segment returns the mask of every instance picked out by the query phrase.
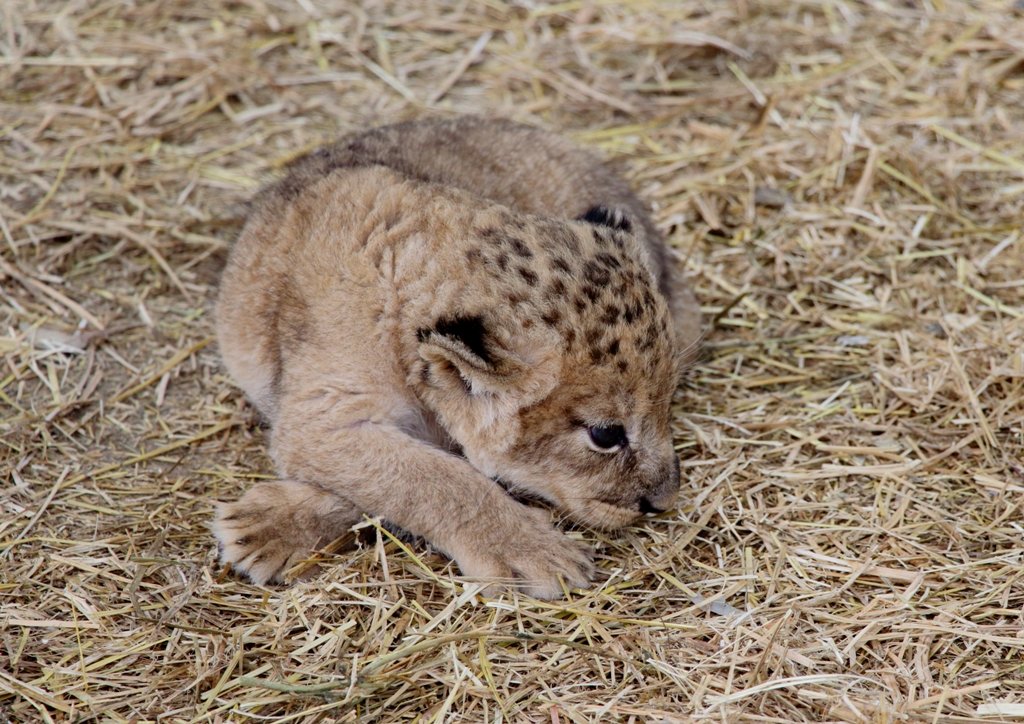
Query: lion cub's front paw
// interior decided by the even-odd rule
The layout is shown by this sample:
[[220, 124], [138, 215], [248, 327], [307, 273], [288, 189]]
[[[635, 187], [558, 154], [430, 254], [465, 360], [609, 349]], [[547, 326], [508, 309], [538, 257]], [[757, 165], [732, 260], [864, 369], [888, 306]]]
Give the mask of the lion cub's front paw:
[[282, 582], [286, 571], [298, 562], [309, 556], [317, 547], [328, 543], [342, 534], [359, 519], [359, 513], [340, 499], [311, 486], [286, 480], [258, 484], [250, 489], [238, 502], [218, 504], [213, 530], [220, 544], [221, 560], [247, 576], [255, 583]]
[[591, 548], [572, 540], [554, 528], [546, 511], [523, 508], [525, 515], [512, 526], [497, 526], [475, 537], [475, 545], [467, 546], [468, 550], [456, 552], [454, 556], [465, 577], [512, 579], [522, 591], [533, 597], [547, 599], [558, 598], [564, 595], [563, 582], [566, 588], [583, 588], [589, 585], [594, 572]]
[[231, 564], [235, 570], [246, 575], [255, 583], [260, 585], [270, 582], [283, 582], [285, 571], [312, 552], [313, 547], [294, 537], [283, 520], [278, 517], [273, 510], [255, 509], [244, 499], [234, 503], [222, 503], [218, 505], [214, 531], [220, 545], [220, 557], [223, 562]]

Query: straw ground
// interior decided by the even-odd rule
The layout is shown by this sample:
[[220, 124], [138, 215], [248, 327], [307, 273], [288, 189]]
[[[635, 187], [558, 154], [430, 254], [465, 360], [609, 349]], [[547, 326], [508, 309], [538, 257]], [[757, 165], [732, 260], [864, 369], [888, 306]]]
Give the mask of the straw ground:
[[[0, 441], [0, 721], [344, 721], [925, 721], [1010, 720], [1024, 713], [1024, 150], [1024, 10], [1011, 0], [566, 2], [558, 5], [500, 0], [356, 2], [277, 0], [149, 2], [7, 0], [0, 5]], [[563, 131], [620, 163], [651, 202], [701, 296], [709, 329], [705, 353], [678, 394], [675, 423], [685, 482], [679, 509], [619, 534], [575, 533], [598, 547], [601, 584], [554, 603], [510, 595], [484, 600], [435, 553], [397, 542], [370, 522], [355, 552], [322, 551], [318, 575], [290, 587], [254, 588], [219, 567], [208, 528], [213, 504], [272, 474], [259, 423], [218, 364], [209, 313], [219, 270], [250, 193], [292, 157], [344, 132], [407, 118], [462, 112], [498, 113]]]

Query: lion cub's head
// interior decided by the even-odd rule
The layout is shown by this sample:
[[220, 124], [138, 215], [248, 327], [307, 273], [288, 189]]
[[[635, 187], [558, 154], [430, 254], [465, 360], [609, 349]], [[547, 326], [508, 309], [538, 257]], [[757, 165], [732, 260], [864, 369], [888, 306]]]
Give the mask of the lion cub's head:
[[578, 521], [601, 527], [620, 527], [644, 513], [665, 510], [673, 504], [679, 485], [679, 467], [669, 427], [670, 402], [678, 381], [678, 357], [667, 305], [658, 292], [639, 238], [623, 223], [616, 226], [505, 215], [493, 224], [479, 227], [465, 255], [472, 281], [460, 310], [441, 316], [418, 333], [420, 367], [415, 374], [418, 391], [474, 466], [512, 488], [546, 499]]

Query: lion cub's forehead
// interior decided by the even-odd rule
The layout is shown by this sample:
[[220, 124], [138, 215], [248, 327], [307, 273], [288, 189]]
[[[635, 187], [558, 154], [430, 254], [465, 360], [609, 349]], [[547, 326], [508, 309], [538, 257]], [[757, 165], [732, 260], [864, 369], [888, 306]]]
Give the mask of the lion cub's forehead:
[[490, 276], [494, 305], [505, 307], [524, 330], [540, 324], [560, 333], [566, 352], [582, 374], [582, 367], [604, 375], [612, 372], [621, 385], [661, 385], [661, 378], [669, 379], [674, 365], [673, 341], [667, 306], [655, 287], [652, 275], [639, 257], [641, 241], [626, 231], [599, 225], [555, 221], [502, 213], [493, 224], [484, 223], [474, 230], [478, 243], [471, 244], [466, 254], [470, 271]]

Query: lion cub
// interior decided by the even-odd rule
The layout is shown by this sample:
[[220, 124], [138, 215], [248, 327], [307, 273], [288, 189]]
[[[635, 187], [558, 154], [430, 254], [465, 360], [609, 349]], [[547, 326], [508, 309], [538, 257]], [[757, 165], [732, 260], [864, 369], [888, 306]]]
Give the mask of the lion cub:
[[294, 162], [284, 179], [261, 191], [226, 265], [216, 309], [219, 344], [228, 370], [271, 425], [271, 452], [282, 479], [254, 486], [237, 502], [219, 506], [215, 528], [223, 559], [258, 583], [280, 579], [286, 569], [369, 514], [381, 517], [445, 550], [467, 576], [513, 578], [532, 596], [554, 597], [590, 581], [590, 551], [558, 532], [545, 511], [522, 504], [505, 490], [542, 498], [580, 523], [611, 528], [674, 505], [680, 474], [669, 426], [669, 407], [683, 358], [697, 345], [700, 312], [692, 296], [670, 267], [668, 251], [642, 205], [623, 181], [592, 156], [553, 134], [505, 121], [466, 117], [448, 121], [412, 121], [348, 137]]

